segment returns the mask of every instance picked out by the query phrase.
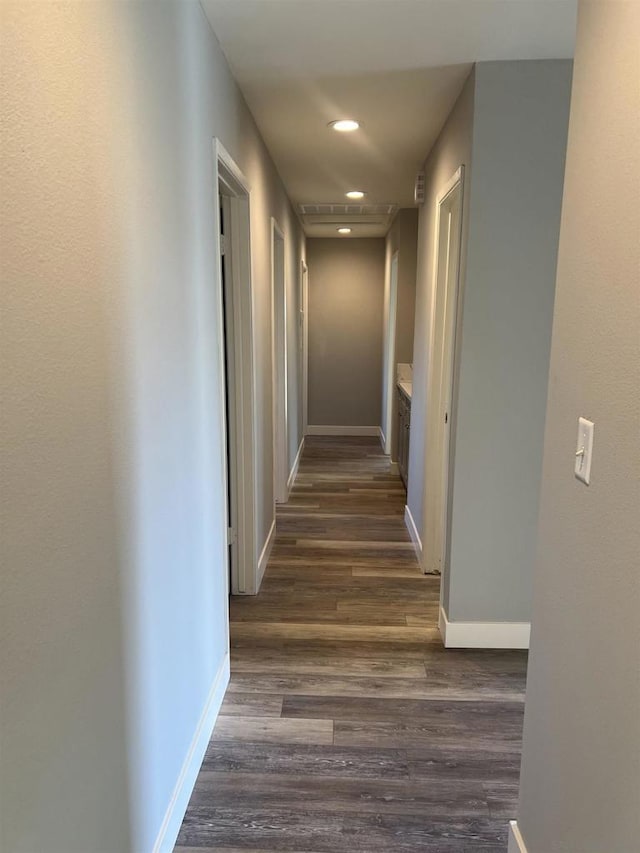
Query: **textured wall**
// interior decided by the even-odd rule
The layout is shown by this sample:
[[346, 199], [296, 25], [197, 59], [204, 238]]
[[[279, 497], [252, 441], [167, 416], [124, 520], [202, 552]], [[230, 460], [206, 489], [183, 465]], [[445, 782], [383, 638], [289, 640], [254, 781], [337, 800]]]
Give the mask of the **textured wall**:
[[[581, 2], [580, 7], [559, 252], [532, 626], [532, 636], [525, 717], [519, 822], [529, 853], [634, 853], [640, 838], [640, 666], [640, 536], [638, 522], [640, 507], [640, 332], [640, 294], [638, 289], [640, 214], [639, 174], [640, 100], [637, 47], [640, 42], [640, 6], [635, 3]], [[572, 476], [579, 415], [596, 422], [591, 484], [587, 487]]]
[[217, 308], [212, 138], [219, 136], [251, 184], [257, 379], [259, 549], [272, 521], [270, 216], [275, 216], [288, 238], [288, 293], [298, 272], [301, 240], [296, 218], [198, 2], [176, 3], [2, 3], [2, 222], [4, 417], [3, 556], [6, 563], [2, 607], [2, 848], [11, 851], [59, 853], [151, 850], [227, 645], [224, 507], [222, 483]]
[[[97, 10], [2, 4], [2, 145], [2, 324], [3, 450], [1, 667], [2, 796], [1, 849], [18, 853], [130, 849], [130, 831], [120, 575], [119, 517], [114, 500], [115, 482], [111, 387], [112, 340], [110, 326], [113, 285], [121, 275], [118, 223], [113, 213], [119, 203], [107, 128], [111, 113], [104, 89], [111, 72], [103, 41], [104, 19]], [[94, 60], [86, 67], [83, 57], [92, 54]]]
[[385, 239], [347, 239], [308, 239], [307, 244], [307, 261], [309, 269], [309, 420], [309, 425], [379, 426], [381, 403], [382, 348], [382, 324], [385, 248]]

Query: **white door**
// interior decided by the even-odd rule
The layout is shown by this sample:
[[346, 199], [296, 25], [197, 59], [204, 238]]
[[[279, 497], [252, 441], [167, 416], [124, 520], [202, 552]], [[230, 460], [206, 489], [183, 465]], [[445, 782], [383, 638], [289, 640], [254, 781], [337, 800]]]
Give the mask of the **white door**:
[[224, 342], [223, 350], [225, 371], [225, 397], [227, 480], [227, 504], [229, 567], [229, 592], [231, 592], [238, 569], [238, 551], [237, 542], [239, 498], [237, 476], [238, 434], [236, 413], [238, 403], [236, 395], [236, 363], [234, 329], [233, 273], [231, 267], [232, 260], [231, 253], [227, 250], [230, 245], [231, 207], [231, 198], [221, 193], [219, 197], [220, 224], [221, 293]]
[[448, 543], [448, 520], [450, 452], [458, 296], [461, 234], [462, 196], [462, 170], [459, 170], [439, 197], [437, 219], [437, 254], [430, 398], [435, 424], [433, 447], [433, 464], [429, 470], [432, 474], [427, 483], [427, 500], [432, 560], [432, 568], [442, 573], [446, 562]]

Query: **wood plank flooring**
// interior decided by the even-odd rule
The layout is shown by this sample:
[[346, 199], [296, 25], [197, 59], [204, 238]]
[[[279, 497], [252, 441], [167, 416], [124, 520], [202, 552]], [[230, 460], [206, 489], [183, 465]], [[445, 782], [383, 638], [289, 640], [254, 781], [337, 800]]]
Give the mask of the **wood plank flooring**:
[[403, 520], [405, 493], [375, 439], [309, 437], [289, 503], [278, 508], [277, 536], [260, 595], [231, 600], [232, 678], [178, 838], [177, 853], [267, 853], [337, 853], [357, 851], [465, 853], [506, 851], [508, 820], [516, 815], [526, 663], [526, 653], [444, 650], [437, 629], [439, 578], [421, 575]]

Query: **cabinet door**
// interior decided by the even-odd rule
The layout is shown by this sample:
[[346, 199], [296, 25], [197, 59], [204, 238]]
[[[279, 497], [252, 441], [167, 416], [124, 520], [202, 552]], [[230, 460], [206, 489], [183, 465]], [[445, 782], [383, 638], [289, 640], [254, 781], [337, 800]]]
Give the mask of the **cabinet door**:
[[398, 411], [399, 415], [398, 428], [398, 468], [401, 477], [406, 486], [406, 441], [407, 433], [406, 402], [404, 396], [398, 391]]

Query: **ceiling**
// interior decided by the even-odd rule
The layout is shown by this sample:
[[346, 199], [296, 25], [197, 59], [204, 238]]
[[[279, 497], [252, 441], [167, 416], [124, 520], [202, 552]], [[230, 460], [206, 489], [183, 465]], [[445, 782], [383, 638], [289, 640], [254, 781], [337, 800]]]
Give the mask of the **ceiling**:
[[[346, 203], [345, 192], [351, 189], [365, 190], [367, 204], [412, 207], [414, 180], [457, 97], [474, 62], [490, 60], [564, 58], [573, 56], [577, 0], [200, 0], [252, 112], [294, 204]], [[326, 223], [314, 216], [314, 223], [303, 220], [307, 236], [337, 236], [335, 218]], [[328, 127], [329, 121], [346, 117], [355, 118], [363, 125], [355, 133], [340, 134]], [[384, 236], [389, 223], [358, 225], [357, 215], [351, 236]]]

